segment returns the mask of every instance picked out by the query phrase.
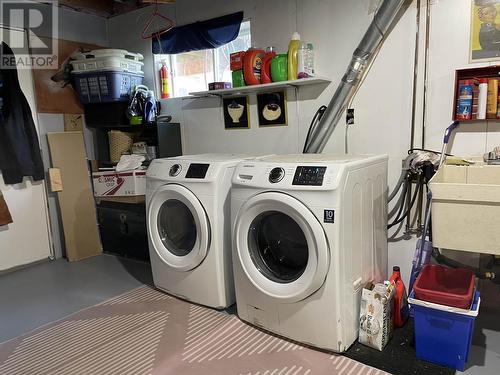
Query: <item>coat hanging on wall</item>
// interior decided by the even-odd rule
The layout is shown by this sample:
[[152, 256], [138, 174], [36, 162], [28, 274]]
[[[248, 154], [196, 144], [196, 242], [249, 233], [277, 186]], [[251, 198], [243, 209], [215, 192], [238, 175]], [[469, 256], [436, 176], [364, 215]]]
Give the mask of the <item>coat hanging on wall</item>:
[[152, 50], [153, 54], [175, 54], [185, 52], [216, 48], [232, 41], [237, 38], [243, 17], [243, 11], [212, 19], [201, 21], [186, 25], [175, 27], [157, 38], [152, 38]]
[[[24, 176], [32, 177], [35, 180], [44, 180], [44, 172], [39, 143], [34, 123], [30, 106], [20, 86], [17, 71], [16, 69], [1, 67], [0, 72], [0, 169], [2, 173], [5, 184], [14, 184], [22, 182]], [[2, 42], [2, 56], [11, 56], [15, 54], [8, 45]]]

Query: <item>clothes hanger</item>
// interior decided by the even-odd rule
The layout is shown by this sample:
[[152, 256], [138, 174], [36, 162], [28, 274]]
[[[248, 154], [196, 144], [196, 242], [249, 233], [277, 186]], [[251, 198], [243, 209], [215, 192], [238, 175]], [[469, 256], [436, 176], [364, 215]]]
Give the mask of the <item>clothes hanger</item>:
[[[175, 24], [175, 22], [158, 11], [158, 0], [156, 0], [154, 9], [141, 34], [142, 39], [151, 39], [154, 37], [158, 37], [163, 34], [167, 32], [173, 28]], [[157, 31], [150, 33], [149, 29], [156, 17], [162, 20], [167, 21], [168, 25], [167, 27]]]

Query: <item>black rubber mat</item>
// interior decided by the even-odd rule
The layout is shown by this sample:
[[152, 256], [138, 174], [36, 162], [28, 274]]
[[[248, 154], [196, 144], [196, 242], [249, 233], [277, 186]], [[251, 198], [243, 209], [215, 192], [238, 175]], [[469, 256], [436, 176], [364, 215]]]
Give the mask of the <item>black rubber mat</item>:
[[383, 351], [379, 351], [361, 344], [357, 342], [350, 347], [345, 356], [360, 362], [396, 375], [424, 374], [429, 375], [450, 375], [455, 374], [455, 370], [419, 360], [416, 357], [414, 338], [414, 330], [413, 321], [411, 318], [404, 327], [395, 330], [393, 337]]

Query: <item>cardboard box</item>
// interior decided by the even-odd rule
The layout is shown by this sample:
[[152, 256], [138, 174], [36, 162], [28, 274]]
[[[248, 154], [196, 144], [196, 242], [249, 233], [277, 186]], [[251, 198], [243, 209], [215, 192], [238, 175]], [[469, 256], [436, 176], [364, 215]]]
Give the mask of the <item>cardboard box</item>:
[[114, 197], [133, 196], [144, 195], [146, 188], [146, 170], [135, 170], [133, 171], [116, 172], [114, 171], [94, 172], [93, 174], [94, 195], [97, 197]]
[[245, 51], [238, 51], [240, 52], [235, 52], [230, 54], [230, 70], [233, 71], [242, 70], [243, 68], [243, 60], [245, 53]]
[[377, 284], [371, 289], [363, 288], [362, 293], [360, 311], [359, 336], [358, 341], [363, 344], [382, 351], [392, 336], [393, 330], [392, 308], [395, 291], [394, 287], [388, 288], [383, 284]]
[[215, 90], [228, 89], [232, 88], [232, 84], [229, 82], [212, 82], [208, 84], [209, 90]]

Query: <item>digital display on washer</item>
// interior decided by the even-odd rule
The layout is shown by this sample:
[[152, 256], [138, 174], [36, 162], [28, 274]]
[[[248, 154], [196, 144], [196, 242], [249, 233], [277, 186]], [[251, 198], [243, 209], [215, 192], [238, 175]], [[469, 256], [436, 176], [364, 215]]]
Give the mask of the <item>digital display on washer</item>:
[[193, 163], [192, 165], [191, 163], [186, 174], [186, 178], [198, 179], [202, 179], [205, 178], [207, 172], [209, 167], [209, 164], [205, 164]]
[[326, 173], [326, 167], [306, 166], [298, 166], [295, 173], [292, 185], [299, 185], [318, 186], [322, 186], [325, 173]]

